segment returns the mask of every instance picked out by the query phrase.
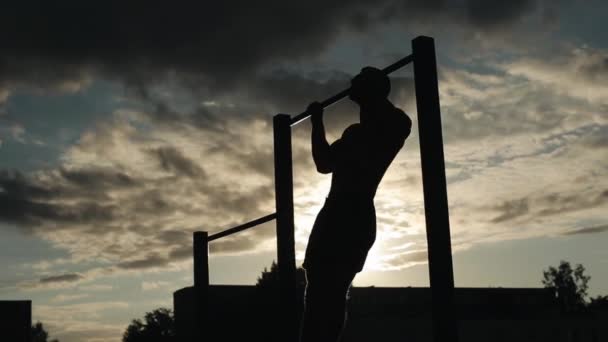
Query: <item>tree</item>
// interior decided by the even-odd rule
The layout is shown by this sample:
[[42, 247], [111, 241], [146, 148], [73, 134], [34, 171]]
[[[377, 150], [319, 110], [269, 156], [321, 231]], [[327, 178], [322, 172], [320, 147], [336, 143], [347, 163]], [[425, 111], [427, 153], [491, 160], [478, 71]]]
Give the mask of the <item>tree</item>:
[[[280, 293], [279, 274], [279, 266], [274, 260], [269, 269], [265, 268], [257, 279], [256, 285], [259, 315], [255, 318], [258, 320], [254, 325], [262, 328], [255, 332], [256, 338], [247, 340], [272, 341], [280, 341], [280, 329], [276, 326], [270, 330], [265, 322], [270, 321], [280, 321], [282, 314], [282, 299], [278, 294]], [[300, 314], [303, 310], [303, 299], [306, 282], [305, 270], [300, 267], [296, 269], [296, 290], [297, 302], [299, 306], [297, 309]]]
[[556, 268], [551, 266], [543, 272], [543, 278], [542, 283], [547, 288], [552, 288], [562, 307], [566, 311], [576, 311], [585, 307], [585, 298], [587, 295], [588, 283], [591, 277], [584, 274], [585, 268], [579, 263], [573, 270], [569, 262], [565, 261], [560, 261], [560, 265]]
[[587, 309], [591, 312], [603, 312], [608, 313], [608, 296], [598, 296], [594, 298], [590, 298], [590, 301], [588, 305], [587, 304]]
[[42, 322], [38, 322], [32, 326], [31, 329], [31, 342], [60, 342], [56, 339], [54, 339], [49, 341], [48, 339], [49, 335], [48, 333], [44, 328]]
[[128, 327], [123, 335], [123, 342], [176, 342], [175, 324], [172, 310], [165, 308], [159, 308], [151, 312], [146, 313], [143, 321], [139, 319], [134, 319]]
[[[279, 271], [278, 264], [274, 261], [273, 261], [269, 270], [265, 267], [260, 277], [259, 276], [256, 283], [256, 287], [264, 289], [266, 288], [273, 289], [277, 289], [279, 282]], [[296, 280], [298, 289], [302, 289], [306, 286], [306, 281], [305, 270], [300, 267], [296, 269]]]

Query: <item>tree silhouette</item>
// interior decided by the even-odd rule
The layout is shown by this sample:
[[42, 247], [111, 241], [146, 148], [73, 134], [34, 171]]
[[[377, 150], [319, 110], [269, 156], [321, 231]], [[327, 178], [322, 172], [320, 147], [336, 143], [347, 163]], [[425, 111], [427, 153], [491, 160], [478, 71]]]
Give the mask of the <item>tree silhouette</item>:
[[[279, 280], [279, 271], [278, 264], [274, 261], [273, 261], [269, 270], [265, 267], [260, 277], [259, 276], [256, 283], [256, 287], [263, 289], [274, 289], [278, 288]], [[306, 286], [306, 281], [305, 270], [299, 266], [296, 271], [296, 275], [297, 287], [302, 289]]]
[[[271, 321], [277, 321], [282, 318], [281, 303], [278, 294], [280, 293], [279, 272], [279, 268], [277, 263], [273, 261], [269, 269], [265, 268], [257, 279], [256, 285], [259, 315], [255, 318], [257, 322], [253, 323], [254, 326], [261, 327], [256, 333], [244, 338], [241, 340], [280, 341], [280, 330], [275, 324], [272, 329], [267, 326], [266, 322]], [[304, 291], [306, 284], [306, 279], [305, 270], [300, 267], [296, 269], [297, 292], [299, 309], [298, 307], [298, 312], [302, 311]], [[249, 336], [255, 336], [257, 338], [253, 339]]]
[[585, 268], [579, 263], [573, 270], [569, 262], [565, 261], [560, 261], [560, 265], [556, 268], [551, 266], [543, 272], [543, 278], [542, 283], [547, 288], [552, 288], [561, 305], [563, 310], [568, 311], [578, 311], [584, 308], [585, 304], [585, 298], [587, 295], [588, 283], [591, 277], [584, 274]]
[[175, 331], [175, 324], [172, 310], [165, 308], [159, 308], [151, 312], [146, 313], [143, 321], [139, 319], [134, 319], [128, 327], [123, 335], [123, 342], [173, 342], [177, 341]]
[[42, 323], [40, 322], [36, 322], [31, 328], [31, 341], [34, 342], [60, 342], [56, 339], [50, 340], [48, 340], [49, 335], [48, 333], [44, 328]]
[[594, 298], [590, 298], [590, 301], [587, 307], [590, 312], [603, 312], [608, 313], [608, 296], [598, 296]]

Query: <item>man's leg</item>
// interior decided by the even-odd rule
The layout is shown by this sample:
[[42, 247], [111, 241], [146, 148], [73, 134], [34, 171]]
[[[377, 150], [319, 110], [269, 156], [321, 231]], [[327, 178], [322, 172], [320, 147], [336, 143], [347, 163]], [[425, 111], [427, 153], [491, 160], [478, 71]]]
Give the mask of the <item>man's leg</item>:
[[300, 340], [302, 342], [335, 342], [339, 340], [345, 320], [346, 297], [348, 290], [356, 272], [349, 272], [332, 270], [318, 269], [306, 270], [307, 282], [305, 300], [305, 308], [302, 321], [302, 326]]

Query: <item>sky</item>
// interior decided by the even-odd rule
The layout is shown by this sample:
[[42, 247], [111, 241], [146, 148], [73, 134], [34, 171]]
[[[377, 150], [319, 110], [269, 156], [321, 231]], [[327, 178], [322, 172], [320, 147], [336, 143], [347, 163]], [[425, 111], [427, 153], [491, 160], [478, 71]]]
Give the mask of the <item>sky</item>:
[[[590, 277], [589, 295], [608, 295], [608, 101], [608, 33], [605, 22], [608, 4], [600, 0], [549, 1], [415, 0], [268, 2], [234, 1], [180, 5], [110, 1], [100, 2], [16, 2], [4, 4], [0, 16], [0, 283], [0, 299], [33, 299], [33, 319], [42, 321], [52, 336], [64, 342], [118, 342], [130, 320], [161, 306], [172, 308], [172, 291], [192, 284], [191, 238], [193, 230], [215, 232], [274, 212], [272, 116], [278, 113], [299, 114], [311, 101], [321, 100], [343, 89], [364, 65], [383, 67], [411, 53], [411, 40], [420, 34], [434, 37], [436, 43], [455, 280], [456, 287], [541, 287], [542, 270], [563, 260], [584, 265]], [[411, 117], [415, 128], [383, 179], [375, 197], [379, 233], [363, 270], [354, 281], [357, 286], [429, 286], [415, 98], [411, 65], [391, 75], [391, 101]], [[273, 222], [210, 244], [210, 278], [212, 284], [254, 284], [261, 271], [276, 259]], [[297, 263], [301, 263], [311, 226], [329, 188], [330, 176], [316, 173], [310, 152], [310, 125], [307, 121], [293, 128], [294, 181]], [[330, 142], [358, 118], [358, 107], [346, 101], [327, 109], [325, 117]]]

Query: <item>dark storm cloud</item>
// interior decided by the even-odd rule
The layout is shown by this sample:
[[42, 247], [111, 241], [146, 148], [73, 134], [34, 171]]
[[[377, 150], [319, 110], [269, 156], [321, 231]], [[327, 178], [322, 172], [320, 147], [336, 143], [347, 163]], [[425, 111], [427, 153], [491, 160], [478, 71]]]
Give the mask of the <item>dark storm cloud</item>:
[[65, 169], [61, 169], [60, 172], [62, 177], [74, 185], [86, 189], [101, 189], [109, 187], [116, 188], [125, 188], [138, 185], [136, 180], [127, 174], [111, 170], [97, 169], [73, 169], [69, 170]]
[[486, 27], [493, 28], [502, 26], [518, 18], [521, 14], [533, 9], [537, 5], [537, 1], [523, 0], [499, 1], [475, 0], [467, 1], [468, 5], [467, 11], [468, 16], [473, 24], [478, 27]]
[[[171, 100], [175, 98], [181, 99], [181, 94], [172, 92], [170, 98], [163, 97], [159, 94], [155, 93], [153, 88], [148, 84], [139, 83], [141, 84], [130, 84], [130, 90], [129, 94], [135, 99], [144, 104], [148, 107], [145, 114], [156, 123], [181, 129], [184, 125], [204, 129], [215, 132], [226, 132], [226, 121], [224, 117], [220, 117], [216, 111], [211, 111], [204, 106], [199, 105], [194, 109], [187, 112], [175, 109]], [[198, 83], [194, 84], [182, 84], [175, 88], [181, 92], [185, 92], [192, 95], [197, 99], [192, 102], [200, 102], [202, 98], [211, 96], [209, 92], [201, 88], [203, 84]], [[239, 117], [248, 111], [236, 112], [232, 111], [230, 114], [235, 117]]]
[[608, 190], [596, 189], [592, 192], [558, 193], [536, 194], [521, 198], [505, 201], [491, 210], [498, 211], [500, 214], [489, 221], [493, 223], [496, 223], [509, 221], [529, 215], [533, 217], [560, 215], [565, 213], [589, 209], [603, 206], [608, 204]]
[[591, 55], [582, 63], [576, 67], [576, 72], [581, 76], [590, 81], [595, 81], [599, 83], [602, 83], [606, 81], [605, 78], [608, 73], [608, 56], [604, 54], [600, 55]]
[[172, 249], [169, 254], [169, 258], [176, 261], [189, 259], [193, 258], [193, 249], [191, 245], [184, 245], [184, 246]]
[[[349, 87], [350, 81], [355, 75], [336, 71], [323, 73], [317, 72], [305, 75], [278, 69], [276, 72], [270, 73], [252, 80], [241, 93], [247, 93], [251, 99], [256, 101], [259, 105], [273, 106], [285, 113], [292, 115], [296, 115], [304, 111], [309, 103], [313, 101], [321, 101]], [[414, 93], [413, 77], [397, 77], [391, 77], [391, 94], [390, 98], [394, 101], [403, 102], [412, 101]], [[331, 107], [332, 114], [326, 117], [329, 125], [342, 121], [347, 114], [342, 108]], [[360, 70], [353, 70], [356, 74]]]
[[341, 72], [316, 73], [307, 75], [281, 70], [277, 70], [273, 72], [255, 79], [243, 92], [247, 92], [249, 96], [257, 101], [261, 101], [261, 105], [274, 105], [285, 112], [293, 115], [298, 114], [304, 110], [310, 101], [314, 100], [321, 101], [327, 97], [340, 91], [349, 86], [352, 76]]
[[495, 210], [499, 211], [501, 214], [490, 221], [494, 223], [502, 222], [514, 219], [520, 217], [529, 213], [529, 204], [527, 198], [523, 198], [521, 199], [506, 201], [500, 205], [495, 208]]
[[177, 175], [182, 175], [190, 177], [204, 177], [205, 174], [202, 168], [175, 148], [170, 146], [165, 146], [150, 150], [150, 153], [154, 155], [158, 160], [162, 169], [169, 172], [172, 172]]
[[71, 191], [54, 186], [51, 186], [24, 176], [19, 173], [10, 173], [0, 169], [0, 219], [8, 222], [24, 224], [32, 224], [47, 220], [63, 223], [75, 223], [108, 221], [114, 219], [114, 206], [100, 204], [85, 198], [80, 203], [60, 205], [46, 200], [60, 198]]
[[582, 138], [582, 142], [584, 146], [590, 147], [596, 149], [604, 148], [608, 148], [608, 125], [594, 125], [592, 130], [587, 135]]
[[[262, 149], [244, 140], [238, 143], [246, 144], [243, 149], [235, 148], [233, 140], [211, 130], [196, 130], [195, 137], [203, 136], [212, 140], [211, 147], [218, 151], [198, 151], [197, 156], [186, 156], [181, 149], [168, 145], [151, 149], [144, 144], [136, 144], [131, 147], [138, 160], [142, 158], [152, 162], [132, 166], [128, 163], [116, 163], [113, 170], [105, 163], [88, 162], [86, 168], [62, 167], [25, 174], [0, 170], [0, 221], [15, 223], [24, 231], [43, 235], [76, 255], [94, 253], [105, 256], [110, 260], [120, 260], [112, 266], [121, 269], [147, 269], [166, 266], [171, 262], [187, 259], [191, 254], [191, 231], [199, 228], [192, 225], [199, 219], [210, 233], [268, 214], [274, 201], [274, 189], [272, 185], [272, 167], [262, 165], [262, 160], [272, 166], [272, 149]], [[265, 229], [253, 234], [217, 243], [217, 252], [230, 253], [252, 250], [270, 236]], [[74, 147], [80, 153], [91, 153], [87, 146], [100, 140], [109, 145], [124, 145], [129, 138], [112, 132], [113, 128], [104, 126], [104, 134], [92, 134]], [[222, 164], [205, 164], [198, 153], [221, 155]], [[103, 237], [111, 237], [83, 250], [77, 241]], [[239, 173], [240, 167], [245, 178], [242, 183], [225, 180], [226, 172]], [[134, 243], [127, 247], [115, 236], [134, 236]], [[232, 150], [246, 161], [223, 157]], [[53, 232], [70, 231], [69, 238], [64, 239]], [[250, 176], [254, 176], [257, 181], [247, 184]], [[117, 124], [116, 129], [124, 129], [123, 124]], [[238, 132], [225, 132], [229, 136]]]
[[47, 198], [53, 195], [56, 192], [46, 187], [28, 182], [25, 176], [20, 171], [0, 170], [0, 195], [10, 195], [16, 198]]
[[442, 122], [445, 129], [445, 140], [447, 144], [459, 140], [475, 140], [491, 136], [510, 136], [525, 133], [532, 133], [547, 132], [562, 124], [568, 117], [567, 112], [557, 104], [561, 104], [564, 99], [563, 94], [558, 94], [550, 87], [531, 83], [530, 86], [514, 88], [513, 84], [518, 81], [511, 76], [500, 73], [489, 75], [444, 69], [440, 74], [440, 89], [442, 96]]
[[573, 230], [563, 233], [563, 235], [574, 235], [587, 234], [591, 234], [600, 233], [608, 231], [608, 225], [598, 225], [600, 226], [586, 227]]
[[[208, 180], [203, 177], [194, 179], [189, 182], [177, 176], [167, 177], [153, 180], [144, 178], [124, 180], [121, 176], [93, 181], [87, 177], [79, 178], [74, 186], [74, 175], [88, 175], [95, 174], [91, 169], [81, 172], [76, 170], [70, 171], [70, 177], [64, 178], [65, 170], [59, 173], [49, 172], [47, 179], [0, 170], [0, 220], [27, 225], [44, 222], [53, 223], [59, 228], [64, 228], [82, 223], [93, 223], [112, 226], [113, 223], [126, 223], [131, 219], [161, 216], [178, 210], [185, 213], [201, 215], [208, 211], [224, 217], [234, 217], [234, 213], [254, 216], [264, 214], [262, 207], [274, 198], [274, 190], [271, 183], [253, 186], [246, 191], [238, 190], [228, 184], [223, 184], [218, 180]], [[186, 159], [181, 159], [174, 151], [163, 156], [168, 165], [163, 166], [190, 176], [203, 173], [195, 163]], [[108, 194], [123, 188], [125, 184], [129, 186], [128, 202], [113, 198]], [[191, 208], [192, 199], [201, 200], [202, 195], [208, 203], [204, 210]], [[166, 242], [182, 240], [177, 233], [170, 234], [165, 232], [159, 238]], [[182, 195], [178, 198], [169, 198], [167, 192], [158, 189], [172, 188]], [[99, 186], [99, 192], [92, 192], [89, 187]]]
[[144, 258], [133, 260], [121, 262], [116, 265], [118, 268], [123, 269], [129, 270], [144, 269], [166, 266], [168, 264], [169, 260], [157, 254], [151, 254]]
[[63, 274], [54, 276], [50, 276], [42, 278], [38, 281], [42, 284], [56, 283], [67, 282], [74, 282], [80, 280], [84, 278], [81, 274], [75, 273], [66, 273], [68, 274]]
[[51, 172], [49, 175], [56, 178], [56, 182], [48, 182], [36, 176], [27, 176], [18, 171], [0, 170], [0, 192], [13, 198], [17, 198], [33, 200], [41, 200], [60, 197], [66, 198], [77, 197], [87, 194], [103, 192], [103, 190], [108, 188], [117, 189], [134, 187], [140, 184], [128, 174], [122, 172], [103, 168], [93, 168], [71, 169], [60, 168], [59, 170]]
[[223, 88], [249, 76], [260, 66], [276, 61], [300, 58], [315, 55], [329, 44], [338, 32], [346, 29], [363, 30], [380, 23], [437, 20], [470, 26], [478, 30], [489, 30], [515, 22], [530, 9], [535, 7], [536, 1], [487, 2], [479, 0], [456, 1], [398, 1], [394, 0], [372, 1], [311, 1], [295, 4], [282, 1], [267, 1], [262, 5], [251, 1], [190, 3], [170, 6], [159, 2], [128, 2], [113, 0], [102, 2], [60, 1], [11, 2], [4, 5], [0, 14], [0, 39], [3, 53], [0, 57], [0, 74], [3, 82], [30, 83], [37, 87], [81, 78], [85, 73], [96, 73], [134, 85], [176, 76], [181, 82], [200, 85], [202, 81], [209, 86]]
[[156, 215], [167, 214], [175, 210], [172, 202], [168, 199], [166, 199], [163, 192], [157, 189], [153, 189], [149, 190], [143, 190], [138, 194], [133, 196], [133, 211], [142, 214], [149, 215], [153, 214]]
[[574, 194], [562, 194], [554, 193], [544, 196], [539, 199], [541, 206], [545, 206], [538, 213], [543, 216], [562, 214], [568, 212], [587, 209], [597, 207], [608, 203], [608, 190], [604, 190], [597, 193], [589, 195], [590, 194], [582, 194], [578, 193]]
[[31, 222], [31, 217], [34, 216], [38, 217], [43, 216], [53, 216], [54, 211], [52, 207], [46, 204], [38, 203], [16, 196], [13, 194], [2, 192], [0, 195], [0, 217], [3, 221], [13, 223], [24, 223]]
[[188, 242], [190, 238], [191, 240], [191, 235], [183, 231], [173, 230], [168, 230], [158, 233], [158, 239], [164, 243], [172, 245], [173, 244], [180, 244]]

